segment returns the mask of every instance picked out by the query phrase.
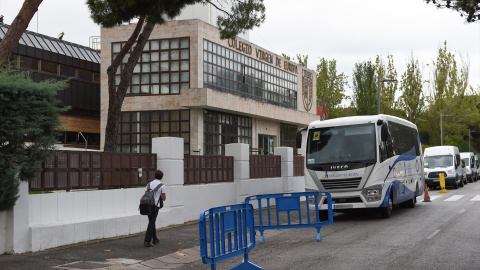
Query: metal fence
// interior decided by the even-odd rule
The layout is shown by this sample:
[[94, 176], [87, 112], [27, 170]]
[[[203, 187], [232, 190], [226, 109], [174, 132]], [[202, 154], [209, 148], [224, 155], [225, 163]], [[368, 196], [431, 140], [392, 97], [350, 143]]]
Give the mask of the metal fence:
[[253, 179], [264, 178], [268, 178], [281, 177], [281, 156], [275, 155], [250, 155], [250, 178]]
[[304, 169], [305, 163], [304, 163], [305, 161], [304, 156], [294, 156], [293, 161], [294, 172], [294, 176], [304, 176], [305, 168]]
[[113, 152], [67, 151], [54, 151], [54, 154], [42, 164], [43, 170], [38, 180], [32, 181], [28, 184], [31, 191], [56, 190], [86, 189], [99, 188], [109, 188], [132, 187], [144, 185], [149, 181], [154, 178], [154, 173], [156, 169], [156, 154], [123, 153]]
[[195, 184], [213, 183], [220, 182], [233, 182], [233, 156], [184, 156], [184, 185]]

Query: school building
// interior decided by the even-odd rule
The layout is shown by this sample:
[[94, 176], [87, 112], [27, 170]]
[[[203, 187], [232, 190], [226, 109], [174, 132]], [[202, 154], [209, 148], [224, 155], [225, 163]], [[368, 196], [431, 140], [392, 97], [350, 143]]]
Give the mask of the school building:
[[[273, 148], [279, 146], [287, 146], [295, 148], [295, 134], [298, 129], [320, 118], [316, 113], [316, 79], [315, 72], [286, 59], [279, 55], [241, 38], [221, 40], [218, 28], [199, 19], [169, 21], [163, 25], [155, 27], [134, 71], [123, 105], [119, 131], [117, 150], [123, 152], [150, 153], [152, 137], [180, 137], [184, 139], [184, 155], [225, 155], [225, 144], [236, 143], [249, 143], [251, 153], [266, 154], [273, 154]], [[132, 24], [108, 29], [101, 28], [101, 115], [100, 119], [101, 148], [103, 148], [108, 109], [108, 82], [106, 70], [130, 36], [136, 26]], [[121, 69], [118, 69], [116, 83], [120, 81]], [[127, 63], [128, 53], [122, 61]]]

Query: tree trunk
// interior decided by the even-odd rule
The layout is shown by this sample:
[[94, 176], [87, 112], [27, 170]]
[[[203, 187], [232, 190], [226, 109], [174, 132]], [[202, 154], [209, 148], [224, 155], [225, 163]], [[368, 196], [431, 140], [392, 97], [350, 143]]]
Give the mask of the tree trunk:
[[25, 0], [23, 5], [21, 9], [16, 17], [13, 21], [4, 37], [0, 42], [0, 63], [4, 63], [8, 60], [12, 53], [15, 49], [18, 43], [20, 38], [27, 28], [32, 18], [37, 11], [39, 6], [43, 0]]
[[[118, 129], [122, 106], [130, 81], [134, 69], [143, 51], [143, 49], [151, 34], [154, 28], [154, 24], [148, 22], [144, 27], [142, 33], [139, 35], [137, 43], [133, 51], [130, 56], [126, 65], [122, 72], [121, 78], [118, 87], [115, 86], [115, 80], [114, 82], [116, 68], [113, 67], [113, 63], [108, 69], [109, 105], [107, 123], [105, 133], [105, 137], [104, 152], [114, 152], [116, 149]], [[137, 27], [134, 32], [142, 27], [137, 25]], [[121, 58], [117, 59], [121, 62]]]

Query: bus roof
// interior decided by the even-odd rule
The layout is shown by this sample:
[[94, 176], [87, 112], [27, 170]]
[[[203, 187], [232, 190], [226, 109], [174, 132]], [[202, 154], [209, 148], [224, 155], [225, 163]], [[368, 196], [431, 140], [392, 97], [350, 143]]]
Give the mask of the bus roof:
[[325, 120], [323, 121], [317, 120], [310, 123], [309, 128], [314, 128], [334, 126], [340, 126], [360, 124], [371, 123], [377, 123], [378, 120], [390, 121], [399, 123], [417, 129], [416, 125], [407, 120], [397, 117], [389, 115], [380, 114], [380, 115], [353, 116], [337, 118]]

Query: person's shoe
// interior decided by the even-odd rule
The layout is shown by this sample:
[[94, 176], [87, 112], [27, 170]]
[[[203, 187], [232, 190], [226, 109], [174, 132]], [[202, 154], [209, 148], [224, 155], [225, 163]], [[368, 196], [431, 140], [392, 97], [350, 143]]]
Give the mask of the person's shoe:
[[144, 242], [144, 247], [153, 247], [153, 244], [149, 242]]
[[153, 242], [154, 245], [158, 244], [160, 241], [158, 239], [154, 239]]

